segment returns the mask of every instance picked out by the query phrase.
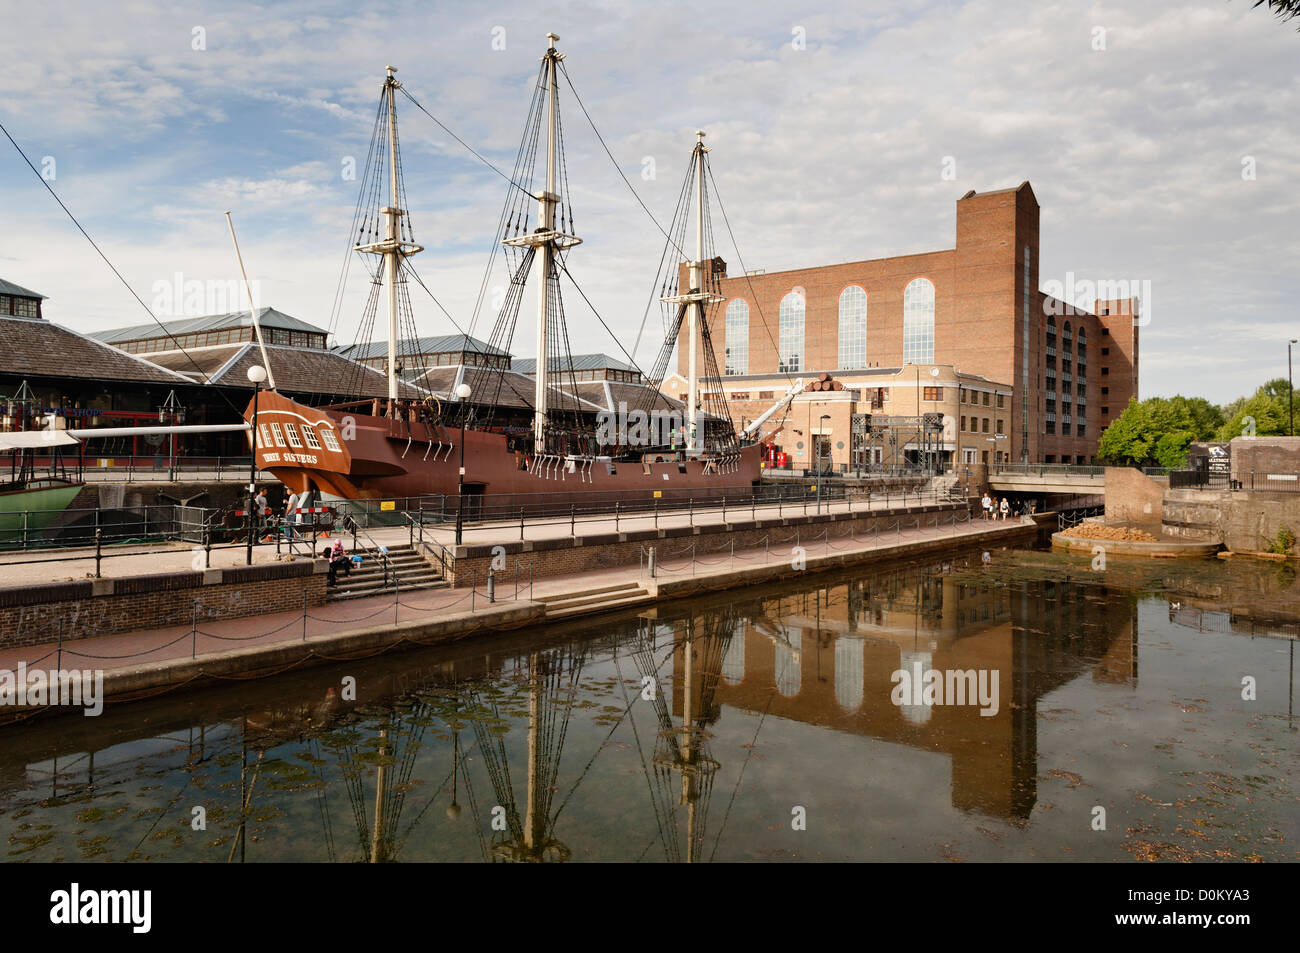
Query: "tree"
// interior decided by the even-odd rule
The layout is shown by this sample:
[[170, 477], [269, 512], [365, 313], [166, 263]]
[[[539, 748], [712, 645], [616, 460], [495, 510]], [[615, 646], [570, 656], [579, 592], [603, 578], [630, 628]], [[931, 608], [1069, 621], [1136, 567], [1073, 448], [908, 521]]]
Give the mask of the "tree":
[[1239, 436], [1266, 436], [1287, 434], [1289, 425], [1288, 392], [1289, 384], [1286, 378], [1274, 378], [1258, 388], [1252, 396], [1238, 399], [1225, 408], [1226, 421], [1219, 430], [1219, 439], [1226, 441]]
[[1127, 408], [1103, 433], [1098, 447], [1099, 457], [1110, 463], [1134, 465], [1153, 465], [1169, 468], [1178, 468], [1185, 465], [1188, 447], [1191, 442], [1212, 439], [1225, 422], [1221, 409], [1203, 398], [1188, 398], [1177, 395], [1171, 398], [1155, 397], [1139, 402], [1132, 398]]
[[1300, 15], [1300, 0], [1256, 0], [1254, 7], [1266, 6], [1280, 21], [1285, 22]]

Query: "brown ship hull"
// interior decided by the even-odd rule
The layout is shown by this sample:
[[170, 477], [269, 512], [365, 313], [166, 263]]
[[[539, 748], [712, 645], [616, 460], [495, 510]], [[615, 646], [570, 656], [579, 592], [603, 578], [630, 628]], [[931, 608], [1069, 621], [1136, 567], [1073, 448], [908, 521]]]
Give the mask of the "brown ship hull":
[[[460, 429], [337, 409], [311, 408], [269, 391], [258, 397], [258, 465], [297, 494], [310, 490], [348, 500], [386, 500], [459, 492]], [[495, 497], [531, 494], [563, 494], [577, 500], [603, 493], [630, 500], [695, 490], [702, 497], [755, 485], [760, 479], [760, 446], [745, 446], [727, 456], [682, 460], [669, 453], [643, 455], [642, 461], [534, 456], [511, 450], [507, 434], [469, 429], [464, 434], [465, 493]], [[252, 402], [244, 415], [253, 421]], [[362, 409], [378, 411], [377, 403]]]

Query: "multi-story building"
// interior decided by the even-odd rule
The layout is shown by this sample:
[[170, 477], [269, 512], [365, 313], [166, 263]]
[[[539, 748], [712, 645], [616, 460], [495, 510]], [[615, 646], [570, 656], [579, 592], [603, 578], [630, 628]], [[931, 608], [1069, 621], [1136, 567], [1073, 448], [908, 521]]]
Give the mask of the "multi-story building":
[[[708, 314], [717, 363], [726, 377], [781, 379], [827, 372], [846, 380], [852, 372], [891, 368], [903, 376], [937, 365], [1011, 386], [1012, 396], [1004, 417], [1006, 443], [996, 451], [1013, 460], [1080, 463], [1094, 459], [1099, 435], [1137, 393], [1139, 304], [1136, 296], [1097, 300], [1093, 313], [1077, 309], [1040, 290], [1039, 206], [1028, 181], [1015, 188], [983, 193], [970, 192], [956, 201], [956, 247], [933, 252], [776, 272], [729, 276], [721, 259], [712, 262], [713, 288], [724, 297]], [[678, 375], [686, 374], [685, 327], [679, 337]], [[1126, 287], [1128, 282], [1097, 283], [1099, 289]]]

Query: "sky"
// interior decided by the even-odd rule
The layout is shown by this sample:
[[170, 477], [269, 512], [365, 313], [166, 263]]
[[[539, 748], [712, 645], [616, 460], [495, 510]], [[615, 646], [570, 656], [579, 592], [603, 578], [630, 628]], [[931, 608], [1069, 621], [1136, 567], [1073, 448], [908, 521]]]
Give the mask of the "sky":
[[[621, 169], [660, 224], [667, 227], [697, 129], [707, 129], [714, 177], [745, 267], [771, 271], [953, 248], [957, 198], [1030, 181], [1042, 208], [1040, 283], [1130, 280], [1144, 289], [1140, 396], [1189, 393], [1223, 403], [1286, 371], [1286, 340], [1300, 336], [1300, 121], [1300, 32], [1244, 0], [1102, 3], [1030, 0], [749, 2], [373, 3], [0, 3], [0, 120], [140, 297], [166, 318], [195, 312], [166, 291], [195, 281], [217, 305], [239, 274], [223, 213], [231, 211], [258, 302], [334, 331], [339, 344], [353, 342], [367, 290], [354, 261], [343, 295], [335, 304], [359, 182], [346, 177], [349, 160], [363, 166], [385, 66], [394, 65], [409, 94], [498, 168], [511, 168], [548, 30], [559, 34], [568, 74]], [[427, 248], [412, 263], [460, 328], [470, 328], [507, 183], [401, 98], [398, 103], [403, 160], [415, 239]], [[81, 332], [151, 322], [3, 136], [0, 143], [0, 277], [47, 295], [46, 317]], [[573, 207], [582, 239], [568, 266], [628, 351], [642, 322], [665, 239], [611, 164], [575, 103], [561, 96]], [[566, 299], [575, 351], [621, 352], [575, 294]], [[412, 296], [422, 333], [456, 333], [457, 327], [418, 289]], [[717, 250], [738, 274], [737, 255], [714, 213]], [[531, 333], [519, 332], [513, 351], [531, 355]], [[635, 358], [651, 364], [656, 342], [645, 340]], [[661, 333], [657, 307], [649, 314], [648, 339]], [[486, 338], [492, 315], [483, 315], [472, 332]]]

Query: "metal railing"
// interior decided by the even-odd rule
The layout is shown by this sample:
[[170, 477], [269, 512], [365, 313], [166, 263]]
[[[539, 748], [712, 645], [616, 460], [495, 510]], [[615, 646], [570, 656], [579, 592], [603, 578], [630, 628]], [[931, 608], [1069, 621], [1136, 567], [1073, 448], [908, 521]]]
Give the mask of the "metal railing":
[[[96, 455], [87, 454], [82, 457], [79, 469], [76, 456], [64, 455], [60, 460], [70, 474], [79, 470], [79, 478], [86, 482], [170, 482], [179, 479], [201, 478], [206, 481], [225, 482], [247, 481], [251, 462], [251, 456], [184, 456], [172, 458], [165, 454], [112, 455], [107, 453]], [[33, 462], [38, 470], [46, 470], [57, 463], [51, 457], [38, 457]], [[259, 473], [259, 479], [270, 478], [268, 474]]]
[[1104, 476], [1107, 467], [1100, 465], [1053, 464], [1039, 463], [997, 463], [989, 465], [991, 474], [1018, 474], [1044, 476], [1055, 475], [1068, 475], [1094, 477]]
[[1238, 474], [1234, 477], [1224, 473], [1208, 472], [1204, 470], [1191, 469], [1187, 470], [1174, 470], [1169, 472], [1170, 489], [1224, 490], [1235, 491], [1258, 491], [1292, 493], [1300, 492], [1300, 473], [1271, 473], [1252, 471]]

